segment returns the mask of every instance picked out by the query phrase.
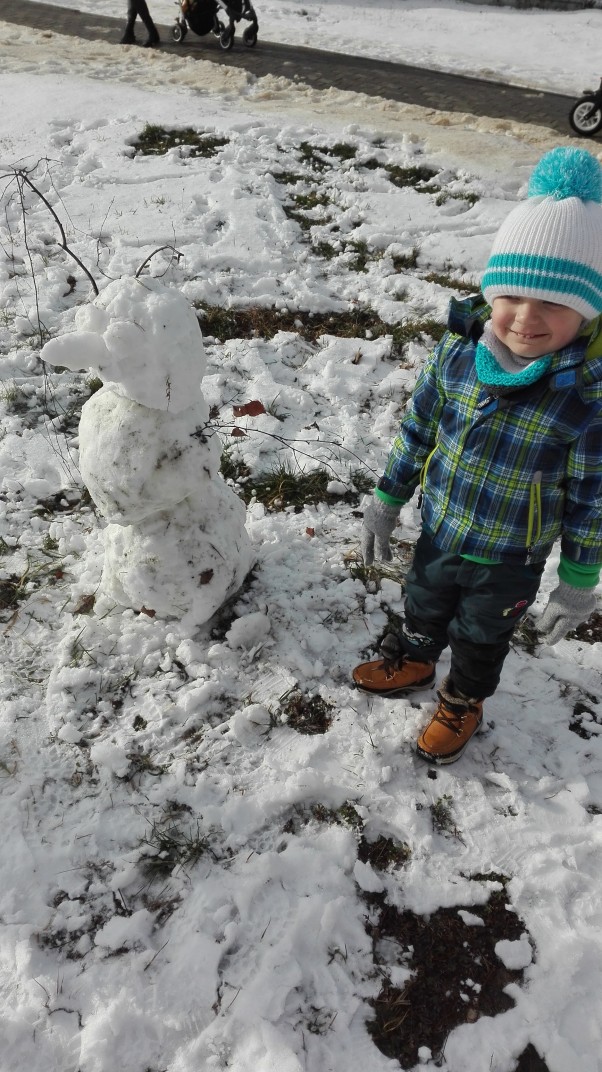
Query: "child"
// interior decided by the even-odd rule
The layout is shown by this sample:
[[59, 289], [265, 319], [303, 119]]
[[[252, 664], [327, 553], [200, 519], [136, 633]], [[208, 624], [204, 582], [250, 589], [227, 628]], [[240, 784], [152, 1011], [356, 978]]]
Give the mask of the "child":
[[546, 561], [557, 538], [561, 538], [559, 581], [537, 626], [551, 645], [593, 613], [602, 560], [602, 169], [587, 151], [560, 147], [544, 156], [532, 174], [527, 199], [512, 211], [499, 230], [482, 281], [482, 295], [451, 303], [448, 329], [420, 375], [380, 481], [364, 514], [362, 548], [366, 565], [377, 558], [391, 560], [389, 541], [401, 509], [421, 483], [422, 528], [407, 581], [404, 622], [400, 634], [386, 636], [381, 646], [383, 658], [356, 666], [352, 675], [357, 686], [378, 696], [397, 696], [433, 686], [438, 656], [450, 644], [451, 670], [440, 686], [438, 709], [417, 742], [418, 755], [434, 763], [456, 762], [483, 721], [483, 700], [495, 692], [514, 629], [535, 600]]

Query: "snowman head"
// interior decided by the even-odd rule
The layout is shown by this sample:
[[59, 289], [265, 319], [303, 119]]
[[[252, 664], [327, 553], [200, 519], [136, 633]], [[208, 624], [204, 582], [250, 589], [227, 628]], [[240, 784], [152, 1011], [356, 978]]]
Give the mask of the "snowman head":
[[110, 389], [149, 408], [177, 412], [195, 403], [201, 396], [200, 382], [207, 368], [201, 331], [196, 314], [182, 294], [151, 277], [125, 277], [114, 281], [91, 303], [78, 309], [75, 316], [76, 331], [46, 343], [40, 355], [44, 361], [74, 369], [91, 368]]

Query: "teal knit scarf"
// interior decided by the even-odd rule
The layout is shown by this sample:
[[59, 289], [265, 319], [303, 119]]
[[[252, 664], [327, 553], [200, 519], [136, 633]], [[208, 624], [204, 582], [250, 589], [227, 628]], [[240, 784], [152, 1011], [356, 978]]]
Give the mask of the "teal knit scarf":
[[501, 388], [519, 388], [535, 382], [549, 370], [552, 359], [552, 354], [530, 361], [522, 371], [512, 372], [508, 371], [508, 367], [516, 366], [517, 362], [515, 355], [499, 341], [493, 330], [491, 323], [487, 322], [477, 346], [475, 359], [478, 378], [483, 385]]

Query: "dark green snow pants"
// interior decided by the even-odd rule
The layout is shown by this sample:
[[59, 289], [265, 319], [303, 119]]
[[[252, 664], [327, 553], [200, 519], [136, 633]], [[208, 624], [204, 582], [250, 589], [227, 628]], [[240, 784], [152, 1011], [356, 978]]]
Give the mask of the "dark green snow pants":
[[444, 648], [451, 647], [451, 687], [468, 697], [482, 699], [493, 694], [499, 682], [502, 667], [509, 650], [512, 633], [536, 598], [546, 562], [521, 565], [474, 563], [459, 556], [438, 551], [427, 532], [422, 532], [415, 549], [413, 564], [407, 578], [404, 625], [399, 640], [402, 652], [415, 659], [436, 662]]

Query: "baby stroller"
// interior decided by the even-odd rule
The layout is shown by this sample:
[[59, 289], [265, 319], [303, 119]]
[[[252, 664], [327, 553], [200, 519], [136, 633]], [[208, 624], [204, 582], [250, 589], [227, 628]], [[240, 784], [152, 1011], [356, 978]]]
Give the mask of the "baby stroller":
[[[258, 26], [256, 14], [250, 0], [176, 0], [180, 12], [172, 29], [172, 37], [175, 42], [182, 42], [189, 28], [200, 37], [212, 32], [219, 40], [221, 48], [225, 50], [231, 49], [234, 42], [236, 24], [244, 19], [251, 24], [245, 28], [242, 37], [244, 44], [252, 48], [257, 44]], [[222, 19], [228, 19], [227, 26]]]

